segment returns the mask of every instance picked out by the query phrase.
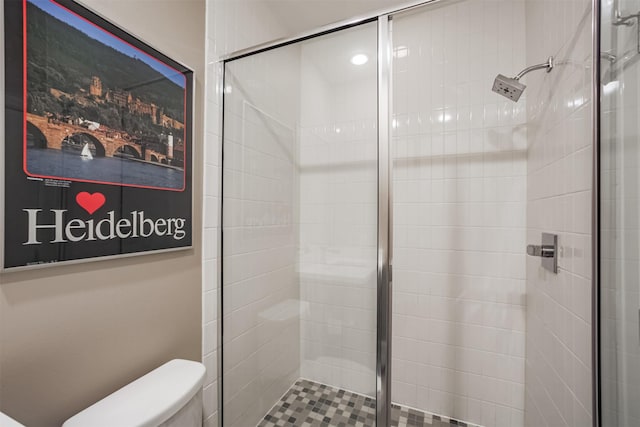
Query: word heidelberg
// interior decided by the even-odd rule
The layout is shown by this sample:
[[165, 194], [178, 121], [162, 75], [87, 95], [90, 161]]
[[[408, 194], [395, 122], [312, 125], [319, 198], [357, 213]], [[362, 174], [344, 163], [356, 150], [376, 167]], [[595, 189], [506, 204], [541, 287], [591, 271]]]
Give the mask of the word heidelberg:
[[77, 219], [71, 219], [65, 223], [64, 217], [67, 210], [59, 209], [51, 209], [55, 219], [54, 224], [46, 224], [38, 223], [38, 215], [43, 209], [22, 209], [28, 216], [28, 240], [22, 245], [37, 245], [43, 243], [38, 238], [38, 230], [53, 229], [55, 238], [49, 243], [58, 243], [88, 241], [135, 238], [147, 238], [153, 235], [158, 236], [169, 236], [176, 240], [182, 240], [187, 233], [184, 229], [186, 221], [184, 218], [161, 218], [153, 220], [145, 217], [144, 211], [132, 211], [129, 218], [115, 219], [115, 214], [113, 210], [107, 213], [107, 217], [96, 222], [94, 219], [85, 220]]

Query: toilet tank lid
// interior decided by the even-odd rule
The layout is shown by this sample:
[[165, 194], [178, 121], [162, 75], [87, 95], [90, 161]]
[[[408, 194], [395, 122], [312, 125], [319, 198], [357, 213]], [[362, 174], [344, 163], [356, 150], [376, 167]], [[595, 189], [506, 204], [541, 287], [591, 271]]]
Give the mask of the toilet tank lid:
[[0, 427], [24, 427], [23, 424], [18, 423], [17, 421], [5, 414], [1, 412], [0, 413]]
[[182, 408], [199, 391], [202, 386], [206, 370], [203, 364], [198, 362], [179, 359], [175, 359], [168, 362], [120, 389], [70, 418], [64, 423], [62, 427], [111, 427], [115, 426], [130, 427], [155, 427], [167, 420]]

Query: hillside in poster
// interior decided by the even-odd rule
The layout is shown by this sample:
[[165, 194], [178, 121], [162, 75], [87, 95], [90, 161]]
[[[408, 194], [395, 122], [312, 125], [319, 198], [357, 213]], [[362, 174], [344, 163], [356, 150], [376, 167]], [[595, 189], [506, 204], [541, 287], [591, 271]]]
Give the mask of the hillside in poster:
[[[50, 88], [69, 94], [88, 90], [95, 75], [101, 79], [103, 90], [127, 90], [137, 99], [163, 107], [167, 115], [184, 123], [184, 89], [139, 59], [132, 58], [95, 39], [40, 9], [35, 3], [27, 2], [27, 38], [29, 110], [73, 113], [72, 108], [65, 111], [65, 103], [51, 94]], [[115, 128], [120, 125], [117, 120], [134, 120], [133, 114], [123, 113], [121, 118], [107, 105], [96, 103], [81, 113], [90, 115], [86, 119], [96, 121]]]

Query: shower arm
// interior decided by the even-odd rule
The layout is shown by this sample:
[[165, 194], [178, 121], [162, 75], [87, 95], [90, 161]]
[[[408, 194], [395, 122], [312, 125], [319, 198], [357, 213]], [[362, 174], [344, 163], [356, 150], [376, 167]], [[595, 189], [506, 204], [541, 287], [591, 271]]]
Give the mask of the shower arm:
[[547, 62], [531, 66], [526, 68], [515, 76], [513, 79], [518, 80], [530, 72], [541, 69], [546, 69], [547, 73], [548, 73], [553, 69], [554, 65], [554, 60], [552, 56], [548, 58]]
[[625, 26], [630, 27], [634, 25], [634, 19], [638, 25], [636, 30], [637, 40], [637, 53], [640, 53], [640, 12], [626, 16], [622, 16], [618, 9], [616, 10], [614, 15], [615, 19], [612, 23], [613, 26]]
[[612, 23], [612, 25], [617, 26], [632, 26], [635, 24], [631, 21], [640, 19], [640, 12], [633, 14], [625, 16], [622, 16], [619, 10], [616, 10], [614, 15], [615, 19]]

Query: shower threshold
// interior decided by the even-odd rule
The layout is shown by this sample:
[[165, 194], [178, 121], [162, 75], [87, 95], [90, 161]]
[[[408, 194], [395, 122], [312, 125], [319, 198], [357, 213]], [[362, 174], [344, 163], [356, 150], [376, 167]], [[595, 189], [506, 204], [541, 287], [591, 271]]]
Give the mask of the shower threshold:
[[[353, 427], [370, 427], [375, 425], [376, 404], [374, 399], [363, 395], [304, 379], [298, 379], [269, 412], [258, 425], [258, 427]], [[477, 425], [424, 412], [398, 405], [392, 403], [392, 427], [416, 427], [421, 426], [444, 427], [458, 426], [479, 427]]]

